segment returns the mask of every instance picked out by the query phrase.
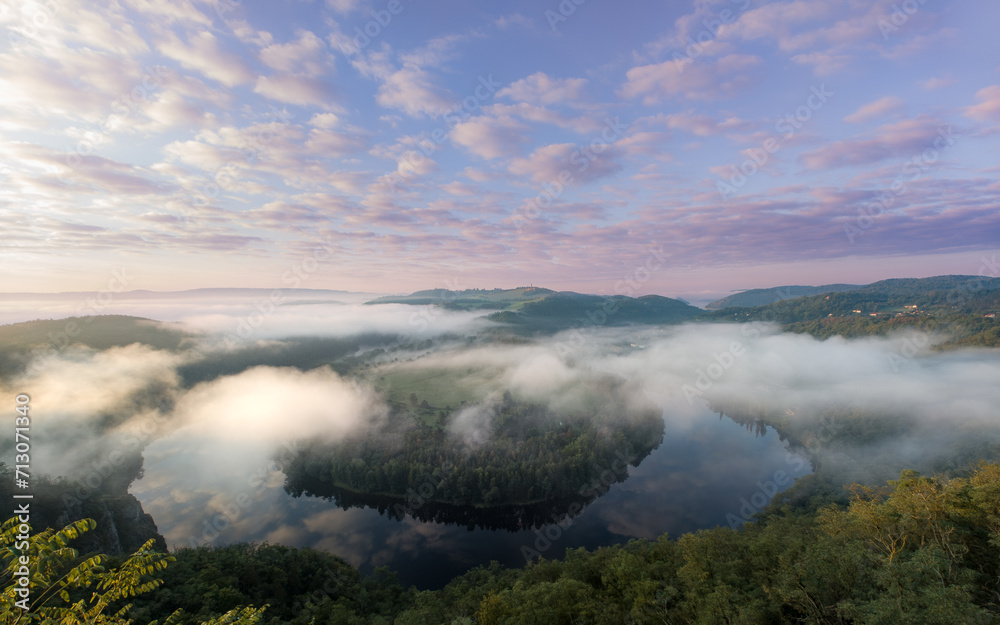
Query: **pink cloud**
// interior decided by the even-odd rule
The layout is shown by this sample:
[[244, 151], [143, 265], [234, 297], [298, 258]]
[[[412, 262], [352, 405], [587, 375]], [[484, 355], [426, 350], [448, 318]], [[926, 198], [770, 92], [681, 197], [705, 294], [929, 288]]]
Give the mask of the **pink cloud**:
[[943, 88], [954, 84], [957, 82], [954, 78], [948, 77], [932, 77], [918, 83], [920, 87], [926, 90], [934, 90]]
[[542, 72], [538, 72], [515, 82], [496, 93], [497, 98], [505, 97], [520, 102], [539, 105], [570, 104], [581, 99], [587, 80], [580, 78], [554, 79]]
[[333, 85], [324, 79], [297, 75], [279, 73], [269, 76], [263, 76], [259, 77], [254, 87], [255, 93], [276, 101], [297, 105], [313, 105], [324, 108], [331, 108], [337, 100], [337, 94]]
[[813, 52], [794, 55], [791, 60], [802, 65], [812, 66], [815, 73], [819, 76], [826, 76], [837, 73], [845, 69], [852, 59], [851, 55], [829, 52]]
[[599, 151], [587, 147], [581, 148], [573, 144], [565, 143], [547, 145], [537, 149], [525, 158], [516, 158], [511, 161], [509, 168], [510, 173], [528, 178], [537, 183], [546, 183], [555, 184], [556, 181], [578, 183], [585, 183], [609, 176], [621, 171], [622, 167], [615, 159], [619, 152], [613, 145]]
[[992, 85], [977, 91], [976, 98], [980, 103], [965, 108], [963, 112], [968, 117], [983, 121], [1000, 121], [1000, 85]]
[[325, 129], [314, 128], [309, 133], [305, 146], [311, 154], [321, 157], [340, 157], [358, 152], [365, 148], [365, 141], [359, 134], [355, 134]]
[[661, 63], [634, 67], [627, 72], [627, 80], [620, 90], [620, 94], [626, 98], [643, 97], [643, 104], [654, 105], [666, 99], [681, 97], [693, 100], [713, 100], [731, 97], [751, 83], [751, 71], [762, 62], [759, 57], [745, 54], [730, 54], [717, 59], [666, 61]]
[[862, 123], [900, 111], [904, 107], [904, 103], [902, 99], [896, 96], [886, 96], [864, 105], [853, 113], [845, 117], [844, 121], [851, 123]]
[[294, 41], [282, 44], [272, 44], [262, 49], [259, 54], [261, 61], [271, 68], [282, 72], [300, 74], [308, 76], [316, 76], [330, 73], [333, 68], [333, 58], [326, 52], [326, 44], [312, 32], [307, 30], [301, 30], [297, 32], [298, 38]]
[[551, 109], [521, 102], [513, 105], [501, 104], [495, 104], [483, 110], [498, 117], [509, 116], [515, 116], [527, 121], [554, 125], [563, 128], [567, 128], [579, 133], [590, 133], [598, 131], [603, 127], [603, 121], [587, 115], [575, 117], [570, 117]]
[[210, 27], [212, 23], [211, 19], [202, 12], [193, 6], [190, 0], [177, 0], [173, 2], [159, 2], [152, 0], [128, 0], [127, 4], [136, 10], [148, 16], [153, 16], [162, 23], [185, 22], [198, 25], [202, 27]]
[[509, 117], [493, 117], [479, 116], [455, 126], [450, 135], [453, 142], [465, 148], [470, 152], [485, 159], [492, 159], [512, 156], [518, 153], [521, 145], [528, 141], [525, 125]]
[[817, 170], [856, 165], [866, 165], [894, 157], [911, 156], [921, 153], [926, 149], [933, 147], [940, 132], [947, 132], [949, 125], [938, 119], [923, 116], [915, 119], [909, 119], [880, 126], [867, 136], [841, 140], [803, 155], [800, 160], [808, 169]]
[[250, 82], [254, 79], [254, 73], [240, 56], [225, 51], [213, 34], [207, 31], [202, 31], [189, 37], [187, 43], [183, 42], [172, 32], [156, 46], [166, 56], [179, 62], [183, 67], [197, 71], [205, 76], [230, 87]]
[[441, 115], [452, 107], [453, 103], [446, 91], [434, 85], [429, 73], [420, 67], [409, 65], [387, 76], [378, 90], [376, 100], [380, 106], [399, 110], [413, 117]]
[[681, 130], [699, 136], [713, 136], [733, 132], [743, 132], [751, 130], [754, 125], [750, 123], [733, 116], [728, 117], [720, 121], [708, 115], [701, 115], [688, 111], [688, 112], [666, 115], [667, 128]]

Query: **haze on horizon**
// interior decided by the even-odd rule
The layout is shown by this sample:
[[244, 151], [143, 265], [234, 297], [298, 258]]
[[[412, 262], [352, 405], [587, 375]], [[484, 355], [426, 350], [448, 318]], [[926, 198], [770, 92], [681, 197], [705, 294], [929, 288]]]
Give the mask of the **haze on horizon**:
[[608, 294], [640, 267], [651, 269], [638, 290], [706, 302], [739, 289], [791, 284], [869, 283], [883, 278], [978, 273], [1000, 240], [997, 133], [1000, 128], [1000, 52], [993, 29], [1000, 13], [996, 3], [709, 0], [665, 4], [511, 0], [490, 6], [369, 0], [258, 3], [218, 0], [106, 3], [67, 0], [51, 5], [4, 2], [0, 11], [0, 225], [5, 235], [0, 292], [99, 291], [120, 271], [129, 277], [124, 289], [175, 290], [203, 287], [323, 288], [370, 292], [527, 285]]

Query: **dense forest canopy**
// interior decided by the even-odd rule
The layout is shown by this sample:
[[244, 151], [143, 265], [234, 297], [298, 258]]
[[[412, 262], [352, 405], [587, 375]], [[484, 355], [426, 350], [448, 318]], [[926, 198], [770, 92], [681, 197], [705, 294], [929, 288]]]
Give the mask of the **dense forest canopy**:
[[650, 402], [636, 403], [634, 390], [619, 380], [602, 377], [589, 386], [594, 401], [585, 413], [557, 412], [544, 405], [515, 400], [509, 391], [492, 401], [462, 406], [433, 407], [413, 393], [408, 405], [395, 405], [388, 420], [377, 428], [333, 444], [312, 443], [283, 465], [287, 490], [295, 496], [317, 490], [316, 481], [350, 492], [412, 499], [415, 493], [424, 501], [463, 506], [487, 507], [521, 505], [568, 499], [589, 500], [607, 488], [599, 478], [611, 469], [617, 482], [627, 478], [626, 465], [636, 465], [661, 443], [664, 428], [659, 409]]

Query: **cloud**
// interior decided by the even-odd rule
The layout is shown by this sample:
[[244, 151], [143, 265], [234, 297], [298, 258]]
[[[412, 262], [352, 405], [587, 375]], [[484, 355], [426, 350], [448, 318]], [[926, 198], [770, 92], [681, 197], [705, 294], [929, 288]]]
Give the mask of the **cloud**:
[[807, 153], [800, 157], [803, 164], [809, 169], [820, 170], [837, 167], [869, 164], [896, 157], [917, 155], [932, 147], [939, 134], [949, 128], [948, 124], [939, 119], [923, 116], [915, 119], [909, 119], [880, 126], [867, 137], [857, 137], [834, 142], [829, 145]]
[[256, 29], [245, 20], [232, 19], [226, 22], [240, 41], [262, 48], [273, 44], [273, 36], [269, 32]]
[[259, 57], [264, 64], [280, 72], [297, 74], [307, 76], [317, 76], [331, 73], [333, 69], [333, 57], [327, 53], [325, 42], [310, 31], [306, 30], [299, 30], [295, 41], [283, 44], [274, 43], [263, 48], [259, 53]]
[[453, 142], [465, 148], [470, 152], [485, 159], [491, 159], [509, 157], [518, 153], [522, 145], [528, 142], [527, 127], [523, 124], [509, 117], [495, 117], [479, 116], [458, 124], [451, 130], [450, 137]]
[[992, 85], [981, 89], [976, 94], [976, 98], [980, 102], [965, 108], [963, 112], [967, 117], [982, 121], [995, 121], [1000, 122], [1000, 85]]
[[[274, 477], [272, 458], [279, 453], [289, 460], [301, 446], [313, 442], [337, 441], [381, 423], [387, 415], [387, 407], [368, 385], [344, 379], [326, 367], [301, 372], [297, 369], [260, 366], [197, 385], [180, 395], [170, 416], [172, 431], [149, 446], [145, 452], [162, 471], [165, 458], [185, 457], [185, 471], [200, 491], [212, 493], [220, 499]], [[202, 511], [218, 509], [217, 501], [202, 506]]]
[[599, 132], [603, 127], [605, 122], [601, 118], [591, 115], [586, 115], [571, 117], [557, 111], [540, 106], [522, 102], [513, 105], [501, 104], [494, 104], [483, 109], [487, 114], [500, 118], [509, 117], [518, 117], [526, 121], [538, 123], [555, 125], [561, 128], [566, 128], [582, 134]]
[[337, 126], [340, 122], [338, 116], [332, 113], [316, 113], [309, 121], [309, 125], [319, 128], [329, 129]]
[[[278, 176], [289, 185], [299, 189], [324, 190], [330, 176], [327, 163], [329, 159], [352, 155], [363, 149], [367, 141], [366, 135], [356, 128], [346, 127], [342, 129], [308, 128], [297, 124], [276, 121], [241, 127], [224, 126], [216, 131], [204, 130], [193, 140], [172, 142], [164, 148], [164, 153], [170, 161], [192, 166], [212, 174], [213, 178], [223, 177], [226, 191], [244, 193], [265, 194], [273, 191], [272, 183], [265, 178], [266, 173]], [[181, 181], [187, 187], [205, 186], [202, 178]]]
[[[507, 390], [521, 400], [544, 403], [559, 411], [579, 407], [597, 377], [611, 375], [629, 381], [662, 406], [667, 420], [679, 424], [701, 416], [710, 402], [742, 406], [751, 401], [775, 414], [818, 412], [828, 409], [855, 409], [879, 415], [907, 415], [925, 423], [941, 426], [962, 422], [987, 424], [1000, 429], [994, 406], [1000, 399], [1000, 389], [987, 383], [1000, 373], [994, 349], [936, 353], [932, 346], [943, 338], [903, 333], [887, 337], [821, 340], [807, 335], [783, 333], [771, 325], [759, 323], [746, 325], [689, 324], [671, 327], [581, 328], [582, 338], [569, 332], [523, 346], [446, 347], [394, 367], [443, 371], [464, 388], [474, 388], [484, 400], [477, 406], [470, 406], [458, 428], [475, 440], [482, 440], [489, 409], [499, 393]], [[929, 449], [937, 445], [935, 439], [922, 441]], [[621, 350], [631, 342], [640, 348]]]
[[376, 102], [382, 107], [400, 110], [413, 117], [428, 116], [435, 117], [452, 108], [452, 100], [446, 91], [434, 85], [430, 73], [423, 69], [413, 65], [392, 72], [381, 84], [376, 95]]
[[634, 67], [626, 72], [627, 80], [619, 90], [623, 98], [630, 99], [641, 97], [645, 105], [654, 105], [668, 99], [681, 98], [693, 100], [717, 100], [734, 96], [752, 83], [752, 71], [762, 62], [759, 57], [747, 54], [730, 54], [717, 59], [667, 61], [660, 63]]
[[[1000, 422], [988, 406], [1000, 389], [983, 394], [981, 383], [1000, 369], [993, 350], [933, 353], [934, 337], [917, 340], [906, 334], [880, 338], [847, 340], [835, 338], [824, 341], [805, 335], [779, 333], [776, 329], [747, 326], [685, 326], [632, 357], [620, 360], [616, 370], [644, 379], [646, 388], [671, 387], [678, 393], [674, 401], [685, 401], [685, 384], [689, 394], [697, 390], [696, 379], [714, 363], [719, 363], [718, 354], [732, 354], [731, 365], [710, 379], [710, 389], [697, 397], [741, 402], [762, 400], [776, 414], [797, 406], [814, 411], [832, 407], [855, 408], [872, 412], [911, 415], [943, 426], [961, 413], [963, 420], [983, 420], [997, 426]], [[739, 344], [742, 348], [733, 353], [732, 344]]]
[[7, 127], [34, 126], [56, 117], [63, 123], [67, 120], [81, 119], [91, 122], [97, 122], [108, 117], [125, 96], [142, 82], [141, 68], [130, 59], [91, 50], [76, 50], [61, 49], [47, 58], [0, 54], [0, 64], [5, 69], [0, 75], [0, 87], [4, 94], [0, 107], [5, 113]]
[[59, 352], [43, 354], [35, 357], [22, 377], [12, 383], [32, 389], [32, 408], [46, 413], [45, 424], [52, 427], [94, 425], [109, 413], [115, 413], [124, 420], [132, 416], [123, 410], [135, 394], [154, 384], [161, 384], [173, 389], [178, 383], [175, 368], [186, 360], [186, 356], [163, 350], [157, 350], [139, 343], [123, 347], [114, 347], [99, 351], [86, 348], [67, 348]]
[[332, 108], [338, 99], [338, 95], [333, 85], [328, 81], [322, 78], [285, 74], [274, 74], [270, 76], [260, 76], [254, 87], [255, 93], [276, 101], [302, 106], [312, 105], [324, 108]]
[[[238, 295], [228, 297], [207, 294], [198, 300], [168, 296], [135, 299], [119, 296], [102, 311], [108, 314], [123, 314], [154, 317], [165, 320], [181, 322], [199, 332], [209, 335], [227, 336], [241, 344], [251, 345], [253, 341], [303, 336], [342, 337], [360, 334], [375, 333], [421, 340], [446, 334], [471, 332], [485, 325], [481, 312], [447, 311], [428, 306], [413, 306], [398, 304], [362, 305], [362, 301], [373, 299], [371, 294], [337, 293], [335, 297], [325, 294], [304, 295], [278, 289], [281, 294], [277, 307], [267, 301], [271, 292], [265, 290], [258, 296]], [[267, 219], [280, 219], [283, 211], [301, 211], [303, 207], [280, 205], [262, 209], [272, 211]], [[243, 340], [245, 326], [250, 318], [254, 319], [253, 331]], [[320, 214], [328, 219], [335, 210], [328, 204]], [[259, 303], [264, 301], [269, 312], [260, 319]], [[338, 210], [345, 213], [352, 208], [346, 205]], [[285, 278], [296, 275], [290, 268]], [[305, 219], [311, 219], [311, 213], [307, 213]]]
[[574, 144], [552, 144], [535, 149], [528, 157], [511, 159], [509, 170], [512, 174], [529, 178], [533, 181], [540, 184], [548, 183], [552, 184], [566, 177], [563, 172], [569, 173], [569, 179], [579, 183], [585, 183], [609, 176], [621, 171], [622, 167], [617, 161], [618, 152], [613, 145], [597, 151], [579, 147]]
[[8, 21], [12, 50], [51, 57], [74, 51], [102, 51], [125, 57], [135, 58], [148, 52], [149, 48], [129, 18], [129, 14], [116, 6], [97, 5], [80, 0], [62, 0], [54, 4], [23, 4], [19, 6], [21, 14], [19, 20], [16, 12], [5, 10], [17, 6], [9, 3], [0, 8], [0, 22]]
[[214, 35], [206, 30], [190, 35], [186, 44], [171, 31], [157, 45], [157, 49], [166, 56], [179, 62], [183, 67], [197, 71], [209, 78], [230, 87], [251, 82], [256, 75], [242, 57], [224, 50]]
[[359, 135], [346, 132], [339, 132], [324, 128], [315, 128], [310, 131], [305, 146], [312, 154], [321, 155], [328, 157], [339, 157], [359, 152], [365, 147], [365, 141]]
[[23, 177], [17, 176], [22, 192], [30, 189], [36, 193], [108, 193], [122, 196], [151, 195], [163, 190], [150, 171], [103, 157], [94, 155], [66, 154], [54, 151], [39, 145], [13, 142], [0, 149], [0, 155], [20, 161], [22, 166], [40, 170], [46, 173]]
[[[82, 474], [81, 467], [95, 457], [115, 436], [114, 431], [131, 432], [135, 423], [155, 418], [155, 423], [161, 423], [160, 408], [164, 401], [169, 404], [178, 388], [179, 380], [175, 368], [187, 360], [186, 356], [137, 344], [98, 351], [87, 348], [70, 346], [55, 352], [36, 354], [23, 375], [0, 384], [8, 395], [23, 392], [30, 393], [33, 414], [46, 416], [32, 421], [34, 436], [32, 452], [37, 467], [45, 467], [43, 473], [53, 476]], [[102, 440], [100, 432], [107, 430], [108, 440]]]
[[[384, 408], [370, 388], [345, 380], [329, 369], [321, 368], [304, 372], [291, 368], [255, 367], [236, 374], [198, 385], [188, 391], [176, 402], [175, 415], [189, 430], [182, 435], [198, 438], [209, 437], [217, 445], [239, 448], [244, 442], [273, 447], [283, 439], [292, 438], [338, 440], [368, 425], [375, 425], [384, 414]], [[295, 421], [290, 428], [290, 419]]]
[[944, 31], [930, 35], [925, 34], [935, 25], [936, 17], [931, 11], [923, 7], [913, 15], [908, 15], [905, 31], [895, 36], [893, 49], [880, 48], [877, 37], [881, 24], [894, 24], [893, 13], [900, 10], [892, 0], [877, 0], [865, 3], [834, 0], [792, 0], [771, 2], [746, 10], [733, 23], [721, 26], [718, 30], [718, 40], [737, 44], [755, 41], [771, 41], [797, 64], [812, 66], [817, 75], [823, 76], [841, 72], [868, 52], [879, 49], [886, 57], [894, 58], [926, 49]]
[[163, 24], [170, 24], [176, 22], [194, 24], [204, 27], [210, 27], [212, 23], [210, 18], [194, 6], [190, 0], [179, 0], [167, 3], [150, 0], [127, 0], [127, 4], [137, 11], [147, 16], [153, 17]]
[[678, 129], [699, 136], [712, 136], [735, 132], [745, 132], [753, 129], [754, 125], [735, 116], [731, 116], [719, 121], [711, 116], [687, 112], [666, 115], [666, 126], [671, 129]]
[[844, 120], [850, 123], [861, 123], [869, 121], [876, 118], [886, 116], [898, 112], [903, 109], [905, 104], [903, 100], [897, 96], [886, 96], [864, 105], [853, 113], [845, 117]]
[[330, 8], [339, 13], [348, 14], [358, 10], [365, 4], [364, 0], [325, 0], [325, 4]]
[[852, 46], [857, 48], [871, 41], [873, 32], [878, 33], [878, 21], [889, 17], [893, 9], [892, 0], [877, 0], [868, 3], [852, 2], [845, 3], [838, 0], [793, 0], [768, 3], [748, 10], [741, 14], [735, 22], [720, 29], [720, 38], [735, 41], [770, 40], [775, 42], [780, 50], [791, 53], [809, 49], [826, 53], [844, 50]]
[[506, 97], [518, 102], [540, 105], [572, 104], [582, 99], [583, 91], [587, 84], [588, 80], [580, 78], [554, 79], [542, 72], [537, 72], [502, 89], [496, 94], [497, 98]]
[[843, 71], [848, 65], [852, 59], [851, 55], [827, 52], [813, 52], [794, 55], [791, 60], [799, 64], [812, 66], [815, 73], [819, 76], [828, 76]]
[[481, 446], [489, 440], [492, 432], [492, 423], [497, 411], [496, 396], [482, 402], [468, 406], [457, 411], [448, 424], [447, 429], [448, 434], [458, 439], [466, 446], [474, 449]]
[[918, 83], [921, 88], [929, 91], [944, 88], [952, 85], [956, 83], [956, 79], [947, 76], [945, 77], [934, 77], [923, 80]]
[[516, 27], [520, 27], [527, 30], [534, 30], [535, 26], [532, 20], [519, 13], [514, 13], [514, 14], [502, 16], [496, 19], [493, 23], [499, 30], [504, 30]]

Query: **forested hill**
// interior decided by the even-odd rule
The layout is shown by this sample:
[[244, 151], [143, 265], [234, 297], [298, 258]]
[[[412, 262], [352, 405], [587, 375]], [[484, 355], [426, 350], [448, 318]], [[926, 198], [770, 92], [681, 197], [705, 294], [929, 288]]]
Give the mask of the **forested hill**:
[[473, 289], [461, 291], [450, 291], [443, 289], [416, 292], [410, 295], [385, 297], [372, 300], [368, 304], [399, 303], [417, 305], [436, 305], [453, 310], [471, 310], [496, 311], [486, 317], [514, 332], [526, 334], [555, 332], [576, 327], [605, 326], [623, 326], [637, 324], [672, 324], [690, 320], [704, 311], [681, 300], [655, 295], [648, 295], [635, 298], [622, 295], [609, 296], [584, 294], [567, 291], [558, 292], [538, 287], [522, 287], [509, 290], [487, 290]]
[[762, 306], [724, 309], [705, 313], [698, 320], [727, 322], [766, 321], [780, 323], [786, 331], [808, 333], [821, 338], [837, 335], [852, 337], [884, 334], [906, 328], [941, 332], [951, 336], [949, 345], [1000, 346], [1000, 327], [995, 316], [1000, 310], [1000, 278], [956, 275], [916, 279], [892, 279], [880, 281], [851, 291], [816, 295], [785, 300]]
[[[990, 313], [1000, 307], [1000, 278], [955, 275], [926, 278], [889, 279], [848, 290], [784, 299], [764, 305], [728, 307], [705, 314], [704, 318], [716, 319], [769, 317], [782, 322], [802, 321], [832, 315], [847, 315], [859, 310], [861, 314], [880, 313], [885, 314], [904, 313], [918, 310], [933, 312]], [[778, 287], [772, 290], [778, 292], [791, 287]], [[727, 300], [720, 300], [709, 307]]]
[[539, 287], [519, 287], [514, 289], [467, 289], [459, 291], [444, 289], [433, 289], [417, 291], [408, 295], [395, 295], [379, 297], [366, 303], [372, 305], [396, 303], [414, 305], [437, 305], [454, 310], [502, 310], [515, 309], [528, 302], [544, 299], [556, 291]]
[[840, 284], [832, 284], [820, 286], [803, 286], [797, 285], [745, 290], [710, 303], [704, 307], [709, 310], [718, 310], [731, 307], [745, 307], [764, 306], [778, 301], [814, 295], [856, 290], [863, 287], [862, 285]]
[[99, 350], [139, 343], [158, 349], [180, 349], [186, 340], [193, 338], [194, 334], [177, 325], [143, 318], [120, 315], [96, 315], [85, 317], [73, 317], [56, 320], [42, 320], [0, 325], [0, 377], [14, 377], [24, 371], [34, 354], [49, 354], [57, 352], [71, 344], [84, 346]]

